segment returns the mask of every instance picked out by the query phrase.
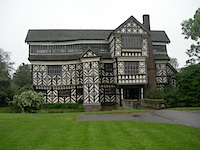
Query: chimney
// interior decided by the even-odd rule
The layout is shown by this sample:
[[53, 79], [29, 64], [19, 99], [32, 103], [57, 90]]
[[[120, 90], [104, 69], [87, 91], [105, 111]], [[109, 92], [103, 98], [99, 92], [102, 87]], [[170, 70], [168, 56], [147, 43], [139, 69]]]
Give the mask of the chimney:
[[[153, 47], [152, 42], [151, 35], [149, 35], [148, 42], [148, 50], [147, 65], [148, 82], [148, 88], [152, 90], [155, 90], [157, 86], [156, 77], [156, 70], [154, 58], [153, 51]], [[149, 15], [143, 15], [143, 24], [147, 31], [150, 31], [150, 22]]]
[[149, 15], [145, 14], [144, 16], [143, 14], [143, 24], [146, 29], [150, 31], [150, 22]]

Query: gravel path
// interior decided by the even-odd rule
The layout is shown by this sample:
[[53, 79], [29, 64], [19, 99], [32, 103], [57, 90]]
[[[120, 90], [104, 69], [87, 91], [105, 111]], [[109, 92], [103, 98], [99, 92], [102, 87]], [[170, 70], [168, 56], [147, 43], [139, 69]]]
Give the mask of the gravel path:
[[153, 110], [155, 111], [145, 112], [136, 113], [120, 114], [82, 114], [77, 117], [78, 120], [128, 120], [144, 122], [156, 122], [174, 124], [178, 124], [200, 128], [200, 111], [184, 111], [166, 110]]

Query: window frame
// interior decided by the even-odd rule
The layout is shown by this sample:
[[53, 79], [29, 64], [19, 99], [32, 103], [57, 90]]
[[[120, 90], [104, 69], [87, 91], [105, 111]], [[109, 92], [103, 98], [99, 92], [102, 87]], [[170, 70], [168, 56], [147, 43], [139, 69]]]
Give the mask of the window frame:
[[132, 48], [141, 49], [142, 47], [142, 35], [135, 35], [125, 34], [127, 35], [123, 35], [121, 36], [122, 40], [122, 48]]
[[83, 95], [83, 88], [77, 88], [76, 90], [76, 94], [80, 96], [81, 95]]
[[61, 75], [62, 73], [62, 65], [47, 65], [47, 71], [48, 75], [52, 76], [57, 75]]
[[71, 95], [71, 89], [67, 89], [63, 90], [58, 90], [58, 97], [70, 97]]
[[115, 95], [116, 93], [115, 88], [104, 88], [104, 94], [107, 95]]
[[34, 90], [39, 93], [41, 93], [45, 96], [47, 96], [47, 90], [45, 90], [41, 89], [43, 90], [39, 89]]
[[139, 74], [139, 62], [135, 61], [128, 61], [124, 62], [124, 71], [125, 75], [134, 75]]
[[107, 72], [112, 73], [113, 71], [113, 63], [104, 63], [104, 71]]

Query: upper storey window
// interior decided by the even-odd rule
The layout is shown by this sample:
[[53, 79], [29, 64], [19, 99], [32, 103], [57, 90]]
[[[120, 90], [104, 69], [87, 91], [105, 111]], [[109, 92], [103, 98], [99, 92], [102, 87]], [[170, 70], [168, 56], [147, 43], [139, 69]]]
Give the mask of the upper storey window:
[[166, 45], [153, 45], [153, 53], [156, 54], [167, 54], [167, 50]]
[[142, 36], [140, 35], [123, 35], [122, 38], [122, 47], [125, 48], [142, 48]]
[[52, 76], [55, 75], [61, 75], [62, 71], [62, 66], [60, 65], [51, 65], [47, 66], [48, 68], [48, 75]]
[[139, 62], [125, 62], [124, 64], [125, 66], [124, 71], [125, 69], [125, 74], [128, 75], [140, 74], [139, 73]]
[[111, 63], [105, 63], [104, 65], [106, 73], [107, 72], [111, 72], [112, 74], [113, 70], [113, 64]]
[[92, 44], [88, 43], [90, 44], [81, 44], [65, 45], [30, 45], [30, 53], [48, 54], [51, 53], [76, 53], [80, 52], [81, 53], [86, 50], [89, 49], [91, 49], [95, 51], [105, 53], [109, 52], [109, 44], [102, 44], [100, 43]]

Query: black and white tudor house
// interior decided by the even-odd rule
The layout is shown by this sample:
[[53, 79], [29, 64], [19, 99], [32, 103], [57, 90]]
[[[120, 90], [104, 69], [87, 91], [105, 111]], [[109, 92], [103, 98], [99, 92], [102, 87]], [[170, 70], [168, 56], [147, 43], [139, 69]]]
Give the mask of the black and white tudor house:
[[136, 99], [140, 100], [144, 98], [145, 94], [148, 89], [164, 88], [165, 85], [174, 82], [173, 76], [176, 72], [174, 68], [168, 63], [170, 58], [168, 57], [166, 46], [170, 41], [165, 31], [150, 30], [149, 15], [143, 15], [143, 23], [141, 23], [132, 16], [114, 30], [40, 30], [29, 30], [25, 41], [29, 46], [29, 60], [32, 65], [32, 70], [33, 86], [35, 90], [44, 93], [45, 97], [44, 99], [45, 103], [82, 103], [86, 106], [94, 106], [100, 108], [102, 103], [116, 103], [121, 105], [123, 99]]

